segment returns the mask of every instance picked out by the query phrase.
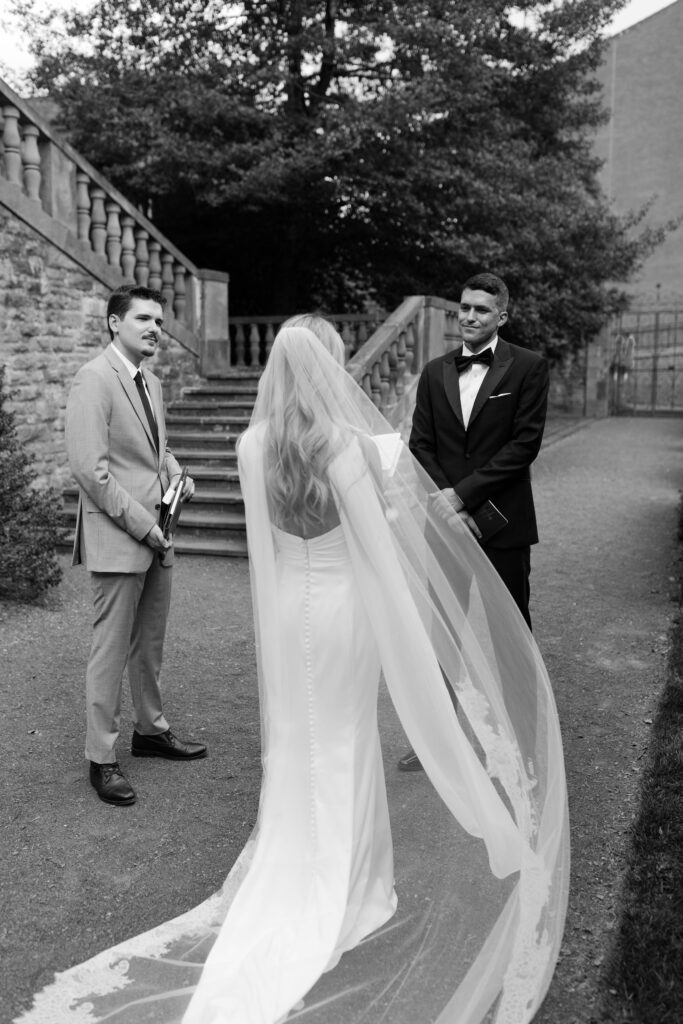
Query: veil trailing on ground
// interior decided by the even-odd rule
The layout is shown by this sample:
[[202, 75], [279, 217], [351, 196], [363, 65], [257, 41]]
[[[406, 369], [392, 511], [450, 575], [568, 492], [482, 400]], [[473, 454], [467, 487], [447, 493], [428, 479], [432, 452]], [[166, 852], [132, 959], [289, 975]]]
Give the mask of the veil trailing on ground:
[[[304, 1024], [526, 1024], [538, 1009], [552, 977], [564, 926], [569, 868], [568, 818], [561, 736], [553, 695], [540, 653], [524, 620], [473, 535], [452, 510], [394, 430], [342, 367], [339, 353], [304, 328], [284, 328], [277, 337], [261, 380], [250, 427], [239, 444], [240, 475], [246, 508], [264, 750], [268, 750], [274, 696], [286, 685], [278, 654], [279, 618], [274, 527], [306, 539], [341, 530], [380, 656], [383, 676], [400, 724], [425, 768], [425, 774], [399, 777], [387, 772], [398, 909], [394, 917], [344, 956], [304, 968], [298, 981], [307, 1003], [286, 1018]], [[199, 907], [62, 974], [39, 997], [21, 1024], [181, 1022], [227, 914], [233, 913], [268, 813], [262, 799], [255, 831], [221, 891]], [[388, 735], [398, 738], [392, 760], [405, 744], [388, 701], [381, 702]], [[292, 896], [290, 930], [293, 943], [307, 918]], [[295, 416], [300, 444], [277, 444]], [[252, 1024], [275, 1024], [275, 1019], [258, 1010], [238, 1018]], [[252, 971], [251, 987], [267, 991], [272, 977]], [[237, 1018], [192, 1016], [191, 1007], [186, 1020], [226, 1024]], [[298, 485], [286, 492], [279, 486], [284, 478]], [[314, 470], [297, 477], [297, 464]], [[267, 899], [257, 913], [270, 913]]]

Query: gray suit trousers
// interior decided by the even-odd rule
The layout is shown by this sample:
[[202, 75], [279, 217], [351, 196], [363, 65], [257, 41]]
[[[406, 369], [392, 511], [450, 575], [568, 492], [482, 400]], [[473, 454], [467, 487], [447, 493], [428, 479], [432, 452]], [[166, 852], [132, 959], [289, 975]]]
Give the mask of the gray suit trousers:
[[159, 681], [163, 652], [163, 647], [171, 595], [172, 567], [162, 567], [156, 553], [147, 572], [133, 573], [90, 572], [95, 612], [93, 640], [86, 673], [87, 730], [85, 757], [97, 763], [110, 763], [117, 760], [115, 748], [119, 734], [123, 675], [127, 664], [132, 698], [134, 728], [143, 735], [159, 734], [169, 728], [163, 713]]

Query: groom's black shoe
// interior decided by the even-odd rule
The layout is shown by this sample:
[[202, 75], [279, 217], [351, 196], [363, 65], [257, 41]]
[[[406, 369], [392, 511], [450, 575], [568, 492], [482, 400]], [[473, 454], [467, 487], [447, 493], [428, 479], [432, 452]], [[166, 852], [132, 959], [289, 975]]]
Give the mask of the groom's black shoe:
[[101, 800], [112, 805], [130, 805], [136, 801], [136, 795], [132, 787], [121, 771], [118, 762], [101, 764], [90, 761], [89, 777], [92, 784]]
[[185, 760], [202, 758], [206, 756], [207, 750], [206, 745], [194, 742], [185, 742], [176, 737], [170, 729], [160, 734], [150, 735], [141, 735], [137, 731], [133, 732], [131, 752], [135, 757], [160, 757], [170, 759], [178, 759]]
[[420, 771], [424, 769], [419, 759], [413, 750], [410, 750], [407, 754], [400, 758], [398, 762], [398, 768], [402, 771]]

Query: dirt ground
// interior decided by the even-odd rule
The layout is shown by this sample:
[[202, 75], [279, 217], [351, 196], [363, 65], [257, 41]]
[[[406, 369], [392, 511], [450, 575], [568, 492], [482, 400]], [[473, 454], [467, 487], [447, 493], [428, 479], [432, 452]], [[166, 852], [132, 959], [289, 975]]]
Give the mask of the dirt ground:
[[[127, 741], [120, 744], [120, 760], [139, 794], [137, 805], [117, 809], [99, 802], [88, 783], [83, 752], [83, 673], [90, 640], [90, 598], [86, 573], [65, 568], [64, 581], [42, 608], [0, 603], [0, 690], [4, 768], [1, 779], [0, 879], [4, 904], [0, 924], [0, 1024], [6, 1024], [57, 971], [191, 907], [218, 888], [254, 824], [260, 779], [259, 728], [247, 563], [242, 560], [178, 559], [164, 668], [166, 712], [177, 733], [206, 740], [211, 757], [188, 765], [130, 758]], [[542, 543], [533, 551], [533, 626], [554, 686], [565, 740], [573, 850], [570, 906], [561, 959], [537, 1024], [583, 1024], [610, 1019], [601, 1014], [602, 969], [619, 911], [619, 890], [649, 727], [664, 680], [670, 623], [678, 607], [676, 513], [683, 476], [683, 421], [615, 419], [554, 426], [536, 466], [534, 478]], [[401, 736], [388, 737], [390, 759], [403, 752]], [[397, 777], [388, 759], [389, 785], [410, 785], [409, 777]], [[125, 708], [122, 737], [130, 736], [130, 719]]]

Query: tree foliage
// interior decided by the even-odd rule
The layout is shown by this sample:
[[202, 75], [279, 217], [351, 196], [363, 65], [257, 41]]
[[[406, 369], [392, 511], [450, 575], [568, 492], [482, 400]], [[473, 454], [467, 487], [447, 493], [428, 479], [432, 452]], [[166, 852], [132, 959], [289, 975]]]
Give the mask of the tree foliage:
[[639, 226], [644, 210], [620, 220], [600, 194], [590, 136], [603, 117], [594, 76], [602, 50], [601, 30], [625, 0], [572, 0], [547, 2], [491, 0], [257, 0], [229, 4], [216, 0], [99, 0], [88, 14], [68, 14], [63, 33], [34, 22], [35, 84], [60, 103], [62, 121], [74, 145], [136, 202], [152, 206], [157, 225], [199, 264], [230, 272], [233, 313], [287, 313], [317, 304], [340, 310], [374, 301], [390, 309], [406, 294], [429, 293], [457, 299], [463, 279], [482, 268], [498, 272], [508, 281], [517, 306], [511, 333], [521, 342], [553, 353], [595, 331], [620, 298], [609, 282], [628, 279], [662, 234]]
[[56, 556], [56, 546], [64, 533], [58, 524], [61, 501], [59, 494], [53, 489], [40, 490], [36, 488], [30, 457], [22, 447], [17, 434], [13, 414], [5, 407], [6, 395], [4, 388], [5, 367], [0, 365], [0, 597], [30, 602], [61, 581], [62, 571]]

